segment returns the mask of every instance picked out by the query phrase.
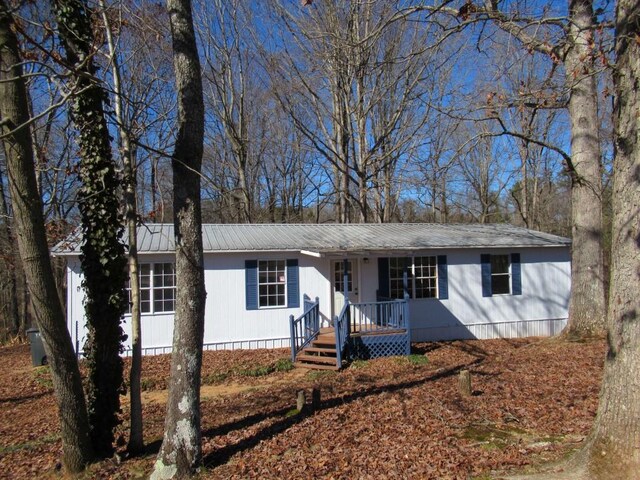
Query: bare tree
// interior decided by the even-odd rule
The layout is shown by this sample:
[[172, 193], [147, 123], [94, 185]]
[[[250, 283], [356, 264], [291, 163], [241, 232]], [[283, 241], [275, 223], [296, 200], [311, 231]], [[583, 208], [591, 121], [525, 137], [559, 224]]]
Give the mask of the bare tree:
[[429, 123], [431, 130], [429, 138], [425, 140], [426, 144], [420, 148], [421, 154], [417, 166], [417, 173], [413, 180], [415, 184], [417, 196], [427, 208], [429, 212], [427, 220], [433, 222], [448, 223], [450, 216], [450, 210], [455, 204], [455, 189], [453, 183], [458, 179], [459, 171], [457, 167], [460, 153], [458, 150], [459, 146], [456, 141], [458, 129], [463, 128], [463, 122], [444, 115], [435, 115]]
[[142, 348], [140, 304], [140, 280], [138, 272], [139, 266], [137, 248], [137, 234], [138, 220], [136, 191], [137, 177], [135, 152], [127, 122], [125, 123], [123, 90], [119, 56], [113, 36], [111, 23], [103, 0], [99, 0], [104, 26], [112, 73], [114, 105], [114, 112], [118, 126], [120, 151], [123, 165], [123, 172], [125, 216], [128, 245], [128, 268], [130, 292], [132, 361], [129, 379], [130, 403], [130, 433], [128, 447], [130, 453], [140, 453], [144, 448], [142, 408], [140, 382], [142, 363]]
[[203, 149], [204, 127], [204, 107], [201, 74], [190, 0], [167, 0], [167, 6], [170, 17], [174, 57], [174, 65], [178, 103], [178, 131], [172, 161], [174, 188], [174, 217], [176, 260], [176, 304], [171, 372], [164, 437], [151, 479], [181, 478], [192, 475], [201, 461], [200, 398], [200, 380], [204, 326], [204, 312], [206, 296], [204, 281], [201, 218], [200, 177]]
[[6, 154], [8, 177], [15, 219], [17, 241], [27, 280], [36, 321], [44, 341], [45, 350], [49, 361], [60, 419], [64, 466], [71, 472], [81, 471], [95, 457], [89, 437], [89, 425], [84, 395], [77, 361], [66, 325], [63, 309], [59, 301], [47, 246], [41, 199], [37, 188], [33, 151], [29, 129], [29, 120], [26, 90], [16, 36], [14, 32], [12, 15], [6, 3], [2, 0], [0, 4], [0, 116], [2, 120], [2, 138]]
[[247, 44], [248, 35], [243, 35], [242, 31], [247, 27], [241, 17], [241, 1], [225, 2], [216, 0], [212, 3], [205, 2], [201, 9], [200, 34], [203, 39], [205, 64], [204, 79], [206, 83], [207, 99], [213, 114], [213, 121], [217, 122], [223, 137], [218, 139], [217, 148], [225, 148], [228, 144], [230, 161], [228, 165], [234, 182], [229, 193], [235, 215], [240, 223], [255, 221], [254, 209], [257, 203], [255, 183], [259, 167], [256, 160], [256, 145], [260, 137], [259, 125], [255, 122], [256, 105], [258, 87], [256, 83], [259, 76], [255, 70], [256, 61]]
[[602, 55], [596, 41], [597, 25], [592, 0], [570, 0], [569, 5], [569, 15], [566, 20], [558, 17], [533, 18], [519, 12], [514, 7], [513, 12], [500, 11], [498, 2], [488, 1], [466, 9], [465, 15], [478, 15], [479, 19], [487, 18], [495, 22], [497, 26], [518, 40], [527, 48], [547, 56], [551, 62], [563, 64], [565, 76], [564, 87], [568, 96], [567, 103], [571, 125], [571, 156], [565, 158], [571, 179], [572, 227], [572, 287], [567, 334], [579, 336], [596, 334], [603, 331], [605, 318], [605, 302], [602, 239], [602, 175], [599, 130], [597, 75], [596, 61]]
[[616, 67], [614, 71], [615, 98], [614, 107], [615, 141], [616, 148], [613, 175], [613, 227], [611, 281], [608, 316], [608, 339], [609, 349], [606, 359], [598, 412], [590, 435], [584, 447], [573, 459], [573, 467], [582, 471], [583, 477], [596, 480], [616, 478], [626, 480], [636, 479], [640, 470], [640, 342], [640, 324], [638, 317], [640, 310], [640, 277], [638, 273], [640, 267], [639, 226], [640, 186], [638, 176], [640, 165], [640, 148], [637, 125], [640, 106], [636, 88], [640, 80], [640, 46], [637, 41], [637, 27], [640, 22], [640, 3], [636, 0], [618, 0], [616, 8]]
[[436, 30], [428, 31], [405, 19], [395, 17], [396, 11], [389, 2], [356, 0], [348, 2], [323, 2], [303, 13], [277, 1], [275, 8], [282, 22], [281, 31], [284, 54], [277, 59], [265, 53], [264, 57], [272, 60], [268, 69], [279, 102], [323, 162], [327, 175], [331, 179], [337, 220], [343, 222], [355, 221], [388, 220], [396, 198], [394, 191], [400, 162], [413, 156], [417, 145], [416, 138], [428, 118], [422, 109], [425, 87], [438, 73], [436, 64], [426, 60], [439, 54]]
[[452, 194], [452, 201], [460, 211], [464, 212], [470, 221], [481, 223], [496, 223], [503, 222], [507, 216], [505, 209], [505, 196], [514, 174], [513, 168], [512, 153], [503, 142], [496, 138], [488, 122], [469, 121], [458, 126], [451, 137], [454, 145], [454, 157], [456, 158], [451, 167], [456, 177], [454, 181], [458, 184]]
[[0, 278], [0, 310], [0, 316], [3, 320], [3, 324], [0, 331], [0, 341], [6, 340], [6, 335], [16, 336], [20, 334], [21, 327], [19, 306], [18, 299], [18, 284], [16, 272], [18, 268], [16, 251], [14, 242], [13, 227], [7, 199], [5, 195], [4, 186], [5, 177], [4, 170], [4, 166], [0, 166], [0, 245], [3, 253], [0, 256], [0, 265], [2, 265], [2, 272]]

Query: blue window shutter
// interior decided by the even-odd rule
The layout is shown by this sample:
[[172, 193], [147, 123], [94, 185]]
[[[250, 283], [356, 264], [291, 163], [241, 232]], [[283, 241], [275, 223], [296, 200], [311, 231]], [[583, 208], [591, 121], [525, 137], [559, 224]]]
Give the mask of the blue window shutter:
[[258, 310], [258, 283], [257, 260], [245, 260], [245, 281], [246, 303], [246, 310]]
[[385, 257], [379, 257], [378, 260], [378, 288], [377, 297], [384, 299], [389, 299], [389, 259]]
[[289, 259], [286, 261], [287, 275], [287, 308], [296, 308], [300, 306], [299, 272], [298, 259]]
[[482, 297], [492, 297], [491, 278], [491, 256], [488, 254], [481, 254], [481, 267], [482, 289]]
[[511, 267], [512, 289], [512, 295], [522, 295], [521, 270], [520, 253], [511, 253]]
[[448, 299], [448, 278], [447, 255], [439, 255], [437, 258], [437, 264], [438, 286], [438, 299]]

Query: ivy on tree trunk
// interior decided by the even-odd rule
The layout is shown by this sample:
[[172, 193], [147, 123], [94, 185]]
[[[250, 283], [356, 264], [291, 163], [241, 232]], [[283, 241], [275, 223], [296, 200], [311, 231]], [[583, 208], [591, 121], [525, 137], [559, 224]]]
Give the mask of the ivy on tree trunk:
[[89, 374], [87, 392], [91, 440], [98, 455], [105, 457], [111, 456], [113, 452], [114, 429], [119, 423], [120, 404], [119, 397], [123, 390], [123, 365], [120, 357], [122, 341], [126, 338], [120, 324], [126, 305], [124, 286], [126, 278], [126, 259], [120, 238], [123, 228], [118, 195], [120, 183], [112, 157], [110, 139], [103, 107], [105, 92], [95, 79], [96, 69], [92, 56], [94, 52], [94, 41], [89, 9], [84, 0], [57, 0], [54, 4], [60, 39], [66, 51], [66, 59], [76, 91], [71, 100], [71, 111], [73, 120], [79, 133], [80, 160], [79, 173], [81, 184], [79, 195], [83, 241], [81, 248], [81, 263], [85, 293], [85, 311], [88, 324], [88, 338], [84, 347]]

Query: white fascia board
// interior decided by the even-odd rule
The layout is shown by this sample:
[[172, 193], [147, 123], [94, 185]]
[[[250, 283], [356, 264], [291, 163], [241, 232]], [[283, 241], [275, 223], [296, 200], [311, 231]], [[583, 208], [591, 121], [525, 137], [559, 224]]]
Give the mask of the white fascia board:
[[324, 254], [323, 253], [305, 250], [300, 250], [301, 255], [305, 255], [317, 258], [323, 258], [324, 256]]

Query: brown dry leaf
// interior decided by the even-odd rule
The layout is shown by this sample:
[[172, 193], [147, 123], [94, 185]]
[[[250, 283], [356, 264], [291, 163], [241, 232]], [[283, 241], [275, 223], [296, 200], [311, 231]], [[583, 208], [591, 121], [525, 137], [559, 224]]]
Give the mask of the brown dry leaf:
[[[429, 343], [414, 345], [415, 353], [425, 354], [430, 363], [415, 365], [403, 358], [386, 358], [364, 362], [339, 373], [295, 375], [290, 372], [276, 372], [249, 378], [245, 372], [269, 366], [288, 356], [287, 350], [204, 352], [203, 380], [225, 388], [239, 382], [257, 388], [202, 399], [203, 453], [207, 468], [201, 478], [391, 478], [460, 479], [508, 470], [561, 457], [570, 448], [577, 448], [588, 431], [595, 415], [605, 347], [604, 341], [573, 343], [559, 339], [526, 339]], [[55, 403], [45, 370], [31, 368], [28, 346], [0, 348], [0, 478], [61, 478], [56, 468], [61, 452]], [[120, 479], [139, 478], [150, 472], [156, 455], [151, 451], [147, 456], [120, 463], [106, 461], [91, 467], [90, 478]], [[169, 355], [143, 358], [143, 383], [148, 391], [166, 388], [170, 359]], [[157, 402], [144, 404], [145, 438], [148, 443], [161, 441], [166, 406]], [[321, 388], [322, 404], [319, 412], [297, 415], [293, 410], [298, 389]], [[457, 391], [457, 373], [462, 367], [471, 371], [474, 396], [463, 399]], [[124, 405], [122, 434], [126, 435], [128, 409]]]

